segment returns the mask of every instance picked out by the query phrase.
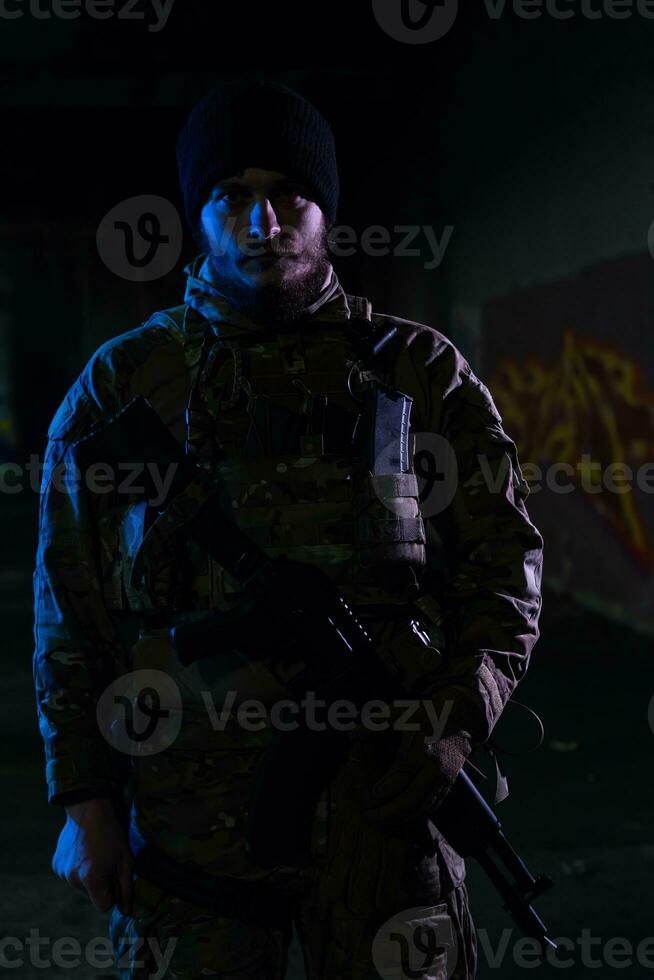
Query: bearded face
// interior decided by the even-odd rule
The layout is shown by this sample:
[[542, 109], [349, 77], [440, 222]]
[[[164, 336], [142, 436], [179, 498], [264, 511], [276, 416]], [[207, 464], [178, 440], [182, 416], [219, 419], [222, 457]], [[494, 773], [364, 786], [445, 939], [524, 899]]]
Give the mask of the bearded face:
[[328, 225], [324, 214], [303, 185], [281, 173], [254, 168], [249, 168], [237, 176], [223, 180], [215, 186], [202, 210], [196, 238], [203, 251], [208, 251], [215, 285], [233, 308], [255, 322], [272, 321], [290, 321], [299, 318], [306, 307], [312, 303], [330, 276], [331, 266], [328, 255]]

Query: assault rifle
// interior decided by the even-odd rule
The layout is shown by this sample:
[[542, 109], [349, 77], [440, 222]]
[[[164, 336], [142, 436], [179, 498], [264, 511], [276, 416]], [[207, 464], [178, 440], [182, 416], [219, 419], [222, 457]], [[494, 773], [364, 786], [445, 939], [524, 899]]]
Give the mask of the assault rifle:
[[[294, 661], [300, 656], [306, 667], [287, 685], [298, 702], [309, 690], [326, 703], [345, 698], [359, 708], [374, 698], [393, 699], [403, 692], [376, 652], [376, 644], [336, 586], [321, 568], [282, 557], [270, 558], [228, 516], [220, 486], [184, 452], [146, 399], [138, 397], [101, 429], [75, 444], [80, 462], [141, 466], [144, 498], [156, 497], [148, 476], [153, 466], [176, 467], [167, 501], [148, 530], [140, 551], [141, 562], [147, 558], [148, 542], [154, 550], [172, 535], [182, 534], [195, 540], [242, 586], [243, 598], [235, 608], [176, 625], [171, 634], [179, 660], [187, 666], [202, 658], [241, 652], [245, 659], [263, 657], [267, 648]], [[318, 799], [327, 781], [344, 761], [349, 742], [343, 733], [329, 727], [321, 732], [301, 724], [290, 732], [274, 731], [271, 744], [256, 777], [248, 813], [247, 839], [251, 857], [260, 867], [299, 866], [308, 860], [311, 822]], [[556, 947], [531, 902], [554, 884], [546, 874], [534, 877], [504, 835], [499, 821], [463, 767], [443, 802], [428, 818], [462, 857], [475, 857], [491, 880], [513, 920], [525, 935], [539, 940], [542, 950]], [[137, 579], [142, 570], [137, 561], [132, 576]]]
[[[291, 660], [299, 650], [308, 666], [288, 684], [292, 698], [298, 702], [309, 691], [328, 704], [345, 698], [360, 710], [365, 701], [398, 697], [398, 685], [375, 651], [375, 642], [323, 570], [282, 558], [269, 559], [248, 541], [240, 564], [232, 567], [231, 574], [242, 583], [245, 596], [234, 610], [210, 615], [173, 629], [172, 636], [177, 654], [183, 664], [240, 650], [248, 661], [267, 647], [286, 649]], [[312, 816], [324, 785], [345, 758], [348, 746], [346, 735], [329, 728], [320, 732], [298, 722], [298, 727], [286, 732], [277, 731], [257, 775], [249, 807], [247, 833], [251, 857], [261, 867], [302, 865], [307, 859]], [[496, 888], [521, 932], [540, 941], [542, 949], [556, 947], [531, 902], [554, 884], [546, 874], [534, 877], [502, 832], [500, 822], [463, 768], [447, 795], [429, 819], [461, 857], [475, 857]], [[217, 559], [214, 517], [208, 514], [191, 531]], [[228, 530], [221, 526], [222, 543]]]

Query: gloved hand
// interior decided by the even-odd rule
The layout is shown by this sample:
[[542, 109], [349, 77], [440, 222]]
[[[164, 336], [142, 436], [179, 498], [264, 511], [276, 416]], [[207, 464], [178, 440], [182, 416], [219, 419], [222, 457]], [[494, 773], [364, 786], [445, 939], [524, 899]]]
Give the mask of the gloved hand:
[[364, 807], [364, 816], [373, 823], [398, 826], [421, 822], [444, 800], [472, 748], [469, 738], [465, 732], [452, 734], [426, 745], [424, 732], [411, 732], [403, 735], [398, 752], [389, 770], [372, 787], [368, 806]]
[[[470, 738], [467, 732], [458, 728], [448, 732], [447, 726], [443, 737], [434, 737], [433, 718], [429, 716], [422, 700], [420, 706], [408, 723], [414, 728], [418, 725], [418, 730], [398, 731], [399, 745], [390, 766], [361, 796], [363, 813], [368, 821], [398, 828], [420, 825], [430, 813], [443, 801], [472, 749]], [[351, 733], [351, 740], [366, 740], [375, 734], [359, 727]]]

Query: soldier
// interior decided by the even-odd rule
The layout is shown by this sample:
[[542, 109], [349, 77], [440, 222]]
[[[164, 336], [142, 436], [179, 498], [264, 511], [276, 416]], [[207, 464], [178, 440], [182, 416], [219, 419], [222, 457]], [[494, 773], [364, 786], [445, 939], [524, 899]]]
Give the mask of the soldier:
[[[41, 494], [40, 537], [35, 574], [35, 681], [50, 803], [65, 807], [67, 817], [53, 860], [53, 871], [111, 914], [110, 931], [122, 977], [190, 977], [282, 978], [294, 922], [310, 978], [475, 977], [477, 953], [461, 858], [438, 833], [433, 847], [421, 831], [474, 748], [484, 744], [525, 671], [538, 633], [543, 540], [524, 509], [528, 487], [491, 395], [453, 344], [431, 327], [374, 312], [368, 299], [345, 294], [329, 261], [327, 237], [337, 210], [338, 182], [333, 135], [319, 112], [299, 94], [274, 83], [226, 83], [195, 106], [178, 140], [178, 161], [186, 215], [202, 253], [189, 265], [184, 303], [105, 343], [92, 357], [51, 422]], [[147, 398], [185, 453], [223, 481], [236, 522], [267, 552], [319, 566], [327, 572], [373, 633], [399, 685], [446, 720], [433, 740], [422, 709], [420, 731], [373, 732], [360, 723], [349, 736], [348, 757], [326, 784], [313, 817], [309, 865], [260, 868], [250, 856], [245, 831], [251, 787], [272, 738], [271, 712], [257, 729], [244, 725], [237, 709], [252, 697], [269, 709], [288, 696], [295, 669], [272, 642], [262, 658], [181, 665], [171, 642], [171, 628], [194, 612], [232, 609], [241, 598], [240, 584], [196, 541], [180, 533], [152, 551], [148, 530], [166, 512], [129, 493], [93, 493], [82, 478], [61, 487], [60, 470], [80, 473], [80, 440], [103, 427], [139, 394]], [[397, 461], [377, 469], [355, 456], [353, 434], [366, 420], [362, 393], [369, 384], [411, 397], [411, 430], [448, 440], [458, 477], [445, 504], [422, 516], [416, 475]], [[99, 720], [98, 703], [109, 685], [141, 670], [169, 678], [158, 697], [180, 730], [156, 752], [118, 753]], [[418, 928], [440, 939], [437, 952], [401, 963], [397, 931]], [[393, 328], [397, 331], [371, 365], [362, 362], [360, 344]], [[233, 694], [217, 729], [207, 710], [207, 691], [218, 708]], [[154, 856], [148, 876], [135, 870], [134, 854]], [[132, 811], [125, 820], [126, 784]]]

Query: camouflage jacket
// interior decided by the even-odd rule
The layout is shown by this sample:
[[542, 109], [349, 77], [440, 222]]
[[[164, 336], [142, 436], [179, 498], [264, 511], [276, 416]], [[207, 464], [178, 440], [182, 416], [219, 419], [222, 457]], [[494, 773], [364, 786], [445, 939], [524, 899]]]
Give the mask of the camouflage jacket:
[[[221, 337], [236, 336], [256, 326], [232, 311], [211, 283], [208, 265], [201, 256], [187, 267], [188, 279], [184, 307], [155, 314], [146, 323], [108, 341], [97, 350], [70, 389], [49, 426], [41, 490], [39, 543], [34, 579], [35, 609], [34, 671], [40, 729], [45, 745], [48, 800], [55, 804], [114, 792], [122, 783], [113, 754], [98, 729], [95, 710], [99, 694], [128, 661], [116, 595], [99, 574], [103, 496], [93, 497], [79, 484], [62, 492], [57, 480], [57, 464], [73, 463], [73, 445], [92, 428], [106, 421], [138, 394], [145, 394], [181, 445], [185, 444], [185, 409], [200, 355], [200, 342], [208, 327]], [[393, 367], [394, 385], [414, 398], [414, 427], [448, 440], [456, 459], [459, 477], [449, 506], [427, 519], [428, 551], [445, 553], [450, 571], [444, 581], [433, 581], [452, 642], [452, 656], [439, 682], [439, 699], [456, 704], [447, 729], [466, 731], [474, 745], [486, 741], [511, 694], [526, 671], [538, 631], [543, 541], [524, 509], [529, 490], [521, 471], [514, 443], [503, 430], [502, 421], [489, 392], [454, 345], [435, 329], [404, 319], [373, 313], [373, 323], [397, 327], [401, 343]], [[334, 272], [330, 282], [305, 316], [318, 322], [342, 323], [363, 300], [346, 296]]]

